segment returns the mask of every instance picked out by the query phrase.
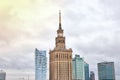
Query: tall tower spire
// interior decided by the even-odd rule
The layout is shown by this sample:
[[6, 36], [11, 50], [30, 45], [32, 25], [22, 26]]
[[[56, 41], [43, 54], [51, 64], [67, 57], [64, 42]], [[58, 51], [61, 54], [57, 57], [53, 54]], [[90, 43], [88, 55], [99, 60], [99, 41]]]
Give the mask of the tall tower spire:
[[61, 10], [59, 10], [59, 29], [62, 29], [61, 24]]
[[59, 9], [59, 27], [57, 31], [57, 33], [59, 37], [62, 36], [63, 36], [63, 31], [61, 23], [61, 11]]

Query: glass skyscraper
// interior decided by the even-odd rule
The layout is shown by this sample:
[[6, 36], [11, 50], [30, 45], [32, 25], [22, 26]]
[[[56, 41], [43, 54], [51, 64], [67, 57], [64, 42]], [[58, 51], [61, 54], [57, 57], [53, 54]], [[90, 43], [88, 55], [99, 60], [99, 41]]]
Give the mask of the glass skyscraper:
[[99, 80], [115, 80], [115, 73], [114, 66], [114, 62], [101, 62], [103, 63], [98, 63], [98, 74]]
[[35, 49], [35, 80], [46, 80], [47, 64], [47, 62], [46, 51], [40, 51], [37, 49]]
[[85, 72], [85, 80], [89, 80], [89, 64], [85, 62], [84, 61], [84, 66], [85, 70], [84, 68]]
[[84, 59], [79, 56], [80, 55], [75, 55], [75, 58], [73, 58], [72, 63], [72, 70], [73, 76], [73, 80], [85, 80], [85, 74], [84, 63]]

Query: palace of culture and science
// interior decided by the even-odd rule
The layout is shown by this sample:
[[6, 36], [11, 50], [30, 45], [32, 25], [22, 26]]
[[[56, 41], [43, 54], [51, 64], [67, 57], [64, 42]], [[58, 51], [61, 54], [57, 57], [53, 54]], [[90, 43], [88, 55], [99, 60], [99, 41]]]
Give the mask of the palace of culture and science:
[[71, 49], [66, 49], [65, 40], [65, 38], [63, 34], [63, 30], [61, 24], [61, 13], [59, 13], [59, 27], [57, 31], [57, 37], [54, 39], [56, 40], [55, 45], [56, 45], [54, 49], [52, 50], [50, 50], [49, 55], [50, 55], [49, 60], [50, 58], [49, 63], [49, 68], [50, 66], [49, 73], [50, 76], [49, 77], [50, 79], [48, 80], [72, 80], [72, 49], [70, 48]]

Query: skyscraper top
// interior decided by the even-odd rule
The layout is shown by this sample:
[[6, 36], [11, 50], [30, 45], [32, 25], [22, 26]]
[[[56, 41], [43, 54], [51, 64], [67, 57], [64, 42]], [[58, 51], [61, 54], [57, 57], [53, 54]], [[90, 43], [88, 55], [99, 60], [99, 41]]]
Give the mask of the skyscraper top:
[[97, 64], [100, 65], [105, 65], [110, 64], [114, 64], [114, 62], [101, 62]]
[[35, 49], [35, 53], [41, 55], [42, 56], [46, 56], [46, 51], [45, 50], [41, 50], [39, 51], [36, 47]]
[[76, 54], [75, 57], [79, 57], [81, 56]]

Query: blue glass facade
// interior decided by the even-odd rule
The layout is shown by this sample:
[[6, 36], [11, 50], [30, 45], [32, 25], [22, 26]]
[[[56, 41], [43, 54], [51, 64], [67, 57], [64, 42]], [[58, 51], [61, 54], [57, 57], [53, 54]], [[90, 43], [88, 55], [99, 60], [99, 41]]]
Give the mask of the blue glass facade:
[[85, 80], [89, 80], [89, 64], [85, 62], [84, 65], [85, 70], [84, 68], [85, 71]]
[[115, 73], [114, 66], [114, 62], [101, 62], [103, 63], [98, 63], [98, 74], [99, 80], [115, 80]]
[[75, 55], [75, 57], [72, 61], [72, 68], [73, 80], [85, 80], [85, 76], [84, 67], [84, 59], [79, 56], [80, 55]]
[[46, 80], [47, 64], [47, 62], [46, 51], [40, 51], [37, 49], [35, 49], [35, 80]]

